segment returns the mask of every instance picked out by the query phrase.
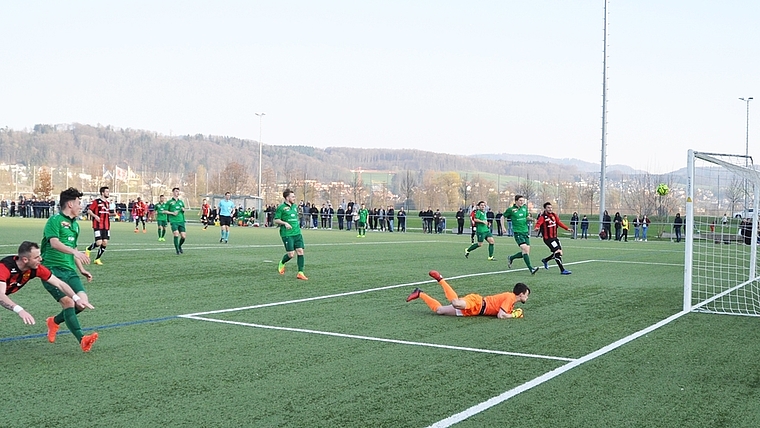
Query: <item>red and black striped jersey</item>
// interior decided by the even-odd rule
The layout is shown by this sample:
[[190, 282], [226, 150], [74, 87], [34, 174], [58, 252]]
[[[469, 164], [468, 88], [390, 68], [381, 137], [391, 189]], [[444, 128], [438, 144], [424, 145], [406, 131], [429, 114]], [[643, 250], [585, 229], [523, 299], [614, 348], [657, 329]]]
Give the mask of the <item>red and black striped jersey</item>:
[[93, 229], [110, 230], [110, 204], [108, 200], [97, 198], [91, 202], [88, 208], [94, 215], [100, 221], [92, 220], [92, 225]]
[[142, 201], [138, 202], [136, 201], [133, 206], [133, 211], [132, 213], [134, 217], [141, 217], [145, 215], [147, 211], [147, 206], [144, 201], [143, 203]]
[[200, 213], [204, 216], [208, 216], [210, 213], [211, 206], [207, 203], [202, 205], [202, 213]]
[[570, 230], [567, 226], [562, 223], [558, 216], [554, 213], [548, 213], [545, 211], [539, 215], [534, 229], [539, 230], [540, 228], [543, 239], [551, 239], [557, 237], [557, 226], [561, 227], [566, 230]]
[[52, 274], [47, 268], [41, 265], [36, 269], [32, 269], [21, 271], [17, 265], [18, 256], [8, 256], [0, 260], [0, 282], [4, 282], [6, 285], [5, 295], [9, 295], [14, 293], [24, 286], [31, 279], [38, 277], [44, 281], [49, 280]]

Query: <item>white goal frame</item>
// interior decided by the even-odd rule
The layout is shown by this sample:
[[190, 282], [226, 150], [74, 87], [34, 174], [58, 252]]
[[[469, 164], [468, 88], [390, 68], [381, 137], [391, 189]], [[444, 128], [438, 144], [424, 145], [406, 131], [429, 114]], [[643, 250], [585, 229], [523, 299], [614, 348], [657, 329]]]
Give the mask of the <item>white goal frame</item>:
[[753, 217], [749, 246], [734, 233], [731, 223], [727, 228], [719, 224], [721, 234], [717, 232], [715, 220], [710, 224], [704, 221], [705, 216], [701, 213], [695, 218], [695, 197], [704, 198], [704, 195], [695, 195], [695, 189], [700, 189], [703, 184], [696, 181], [704, 178], [699, 175], [695, 167], [697, 161], [703, 161], [708, 164], [707, 168], [719, 167], [731, 174], [746, 181], [747, 185], [751, 187], [753, 213], [758, 213], [758, 202], [760, 198], [760, 173], [752, 167], [747, 167], [729, 162], [727, 158], [743, 158], [747, 164], [751, 160], [748, 156], [699, 152], [689, 149], [687, 163], [686, 202], [686, 232], [685, 250], [683, 311], [691, 311], [739, 315], [760, 316], [760, 282], [757, 253], [758, 245], [758, 218]]

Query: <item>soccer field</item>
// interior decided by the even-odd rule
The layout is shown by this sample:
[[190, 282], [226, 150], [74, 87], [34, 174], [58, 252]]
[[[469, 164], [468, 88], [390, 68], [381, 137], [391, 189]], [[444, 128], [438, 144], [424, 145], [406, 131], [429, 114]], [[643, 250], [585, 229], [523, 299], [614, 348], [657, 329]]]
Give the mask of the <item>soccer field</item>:
[[[553, 263], [532, 277], [520, 259], [508, 271], [505, 257], [518, 251], [512, 238], [496, 237], [495, 262], [488, 262], [485, 246], [463, 257], [470, 236], [368, 232], [365, 240], [348, 231], [305, 230], [307, 281], [297, 281], [295, 259], [288, 263], [285, 275], [277, 275], [276, 266], [285, 251], [275, 229], [232, 228], [228, 245], [219, 243], [219, 229], [189, 224], [184, 256], [175, 255], [170, 239], [158, 243], [154, 223], [147, 234], [135, 234], [131, 224], [115, 223], [103, 266], [88, 266], [95, 279], [86, 287], [95, 309], [79, 314], [83, 328], [101, 334], [91, 353], [83, 353], [69, 333], [60, 334], [53, 345], [45, 340], [45, 319], [61, 310], [36, 279], [11, 297], [36, 317], [37, 325], [27, 326], [11, 311], [0, 311], [0, 344], [7, 399], [0, 427], [62, 426], [355, 427], [498, 426], [543, 427], [759, 427], [760, 349], [757, 318], [682, 313], [683, 245], [667, 241], [631, 242], [562, 239], [565, 264], [574, 274], [562, 277]], [[525, 282], [532, 290], [523, 319], [503, 320], [487, 317], [447, 317], [435, 315], [421, 300], [404, 302], [411, 289], [419, 287], [445, 304], [443, 290], [427, 273], [438, 269], [460, 295], [475, 292], [484, 295], [511, 290], [516, 282]], [[41, 241], [43, 220], [5, 219], [0, 219], [0, 246], [4, 254], [12, 254], [22, 240]], [[549, 253], [540, 239], [532, 239], [534, 265]], [[81, 250], [92, 241], [88, 222], [82, 222]]]

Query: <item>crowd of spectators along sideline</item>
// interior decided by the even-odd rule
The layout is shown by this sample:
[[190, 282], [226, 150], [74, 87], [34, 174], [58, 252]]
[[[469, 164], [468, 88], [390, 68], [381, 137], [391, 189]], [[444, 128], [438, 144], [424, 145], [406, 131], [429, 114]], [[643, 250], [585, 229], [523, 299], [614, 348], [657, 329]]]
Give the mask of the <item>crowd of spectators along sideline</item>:
[[5, 217], [45, 218], [51, 217], [51, 212], [55, 213], [55, 200], [47, 199], [39, 199], [35, 197], [27, 198], [22, 195], [18, 201], [12, 200], [4, 200], [0, 201], [0, 216]]
[[[346, 202], [344, 201], [337, 205], [337, 209], [329, 202], [322, 203], [319, 207], [317, 203], [301, 201], [298, 205], [300, 227], [304, 229], [327, 229], [350, 230], [355, 229], [359, 216], [360, 205], [352, 201]], [[406, 232], [406, 212], [403, 207], [396, 210], [391, 204], [385, 207], [368, 208], [367, 229], [372, 230], [394, 232]], [[278, 205], [267, 205], [263, 210], [264, 217], [262, 223], [263, 227], [274, 227], [274, 215]]]

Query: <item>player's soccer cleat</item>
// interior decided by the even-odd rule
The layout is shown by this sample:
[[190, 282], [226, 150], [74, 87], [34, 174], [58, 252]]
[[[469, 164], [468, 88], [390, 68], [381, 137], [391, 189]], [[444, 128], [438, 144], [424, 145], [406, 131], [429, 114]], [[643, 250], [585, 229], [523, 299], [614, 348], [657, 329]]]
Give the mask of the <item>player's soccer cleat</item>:
[[496, 261], [496, 259], [492, 256], [490, 257], [488, 257], [488, 261]]
[[219, 243], [222, 243], [223, 242], [223, 238], [220, 238]]
[[278, 272], [281, 276], [282, 275], [285, 273], [285, 264], [281, 262], [279, 262], [278, 267]]
[[548, 261], [544, 260], [542, 260], [544, 268], [547, 270], [549, 270]]
[[178, 251], [179, 251], [180, 254], [183, 254], [184, 253], [182, 248], [180, 247]]
[[144, 233], [148, 233], [147, 232], [144, 228], [142, 232]]
[[470, 253], [469, 252], [467, 249], [465, 249], [464, 254], [465, 258], [468, 258]]
[[134, 233], [138, 233], [139, 231], [137, 227], [134, 231]]
[[[406, 302], [409, 302], [418, 298], [419, 298], [420, 294], [423, 291], [419, 288], [415, 288], [410, 295], [406, 298]], [[435, 271], [431, 271], [431, 275], [432, 277], [432, 272], [436, 272]]]
[[300, 280], [308, 280], [308, 279], [303, 272], [298, 272], [296, 278]]
[[429, 276], [430, 276], [437, 281], [441, 281], [443, 278], [439, 272], [434, 270], [432, 270], [429, 272]]
[[563, 275], [568, 275], [572, 274], [572, 272], [568, 270], [564, 270], [560, 273]]
[[358, 237], [356, 238], [360, 238], [363, 236], [360, 234], [356, 236]]
[[225, 244], [228, 243], [228, 240], [225, 239], [224, 242]]
[[508, 269], [511, 269], [512, 267], [513, 260], [511, 256], [509, 257], [508, 258]]
[[176, 255], [180, 255], [181, 254], [179, 250], [176, 250]]
[[85, 253], [88, 258], [90, 258], [91, 251], [89, 249], [85, 249]]
[[531, 272], [531, 275], [535, 275], [535, 274], [539, 269], [539, 267], [534, 267]]
[[103, 265], [103, 262], [99, 259], [97, 259], [93, 261], [94, 264], [99, 265]]
[[50, 317], [46, 319], [47, 329], [48, 327], [47, 336], [48, 340], [50, 343], [54, 343], [56, 339], [56, 335], [59, 328], [59, 325], [54, 322], [54, 317]]
[[90, 351], [92, 346], [98, 338], [98, 334], [99, 333], [95, 332], [94, 333], [82, 337], [82, 339], [80, 343], [81, 348], [84, 352], [88, 352]]

